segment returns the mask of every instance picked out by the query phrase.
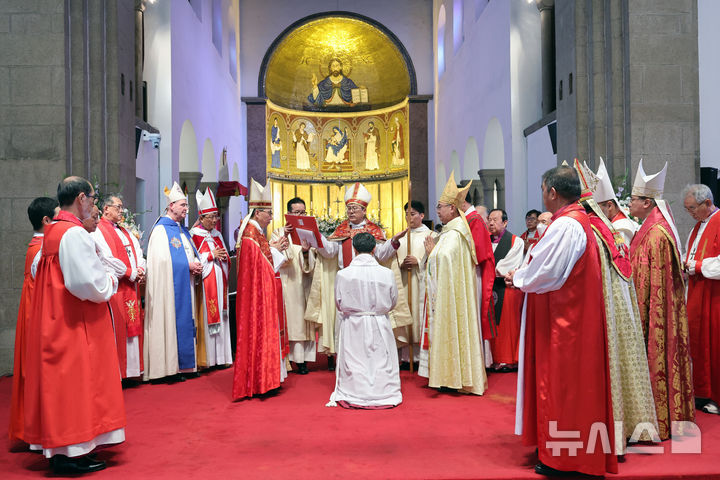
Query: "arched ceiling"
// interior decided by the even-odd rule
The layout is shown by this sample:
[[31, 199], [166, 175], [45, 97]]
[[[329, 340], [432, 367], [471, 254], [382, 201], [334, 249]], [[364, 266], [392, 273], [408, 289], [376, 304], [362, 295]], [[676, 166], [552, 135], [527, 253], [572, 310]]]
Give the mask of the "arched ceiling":
[[332, 59], [337, 58], [343, 63], [342, 73], [349, 78], [360, 88], [367, 88], [367, 108], [380, 108], [398, 103], [411, 93], [411, 82], [414, 78], [414, 72], [409, 71], [403, 46], [396, 45], [397, 39], [393, 39], [380, 28], [362, 19], [339, 15], [331, 15], [312, 19], [294, 28], [279, 38], [269, 55], [265, 71], [264, 84], [266, 97], [276, 104], [293, 109], [314, 109], [307, 97], [312, 91], [312, 78], [314, 74], [318, 82], [328, 76], [328, 65]]

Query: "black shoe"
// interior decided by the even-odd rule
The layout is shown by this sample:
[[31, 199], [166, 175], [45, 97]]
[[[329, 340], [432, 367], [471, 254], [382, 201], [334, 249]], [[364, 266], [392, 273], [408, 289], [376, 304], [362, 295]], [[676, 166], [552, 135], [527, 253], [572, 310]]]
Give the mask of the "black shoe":
[[198, 378], [201, 376], [200, 372], [187, 372], [186, 373], [182, 373], [181, 372], [180, 377], [184, 379], [189, 379]]
[[564, 471], [555, 469], [546, 465], [539, 461], [534, 468], [535, 473], [546, 476], [566, 476], [577, 475], [577, 472], [571, 471]]
[[303, 363], [296, 363], [297, 367], [297, 373], [301, 375], [305, 375], [309, 373], [307, 366], [305, 362], [301, 362]]
[[328, 367], [328, 371], [335, 371], [336, 365], [335, 357], [333, 356], [329, 356], [327, 357]]
[[106, 467], [106, 462], [95, 460], [87, 456], [75, 457], [68, 457], [64, 455], [55, 455], [50, 460], [51, 466], [55, 474], [81, 474], [93, 472], [105, 469]]
[[402, 362], [401, 362], [399, 366], [399, 370], [404, 371], [409, 371], [410, 367], [408, 366], [410, 365], [409, 362], [404, 361]]

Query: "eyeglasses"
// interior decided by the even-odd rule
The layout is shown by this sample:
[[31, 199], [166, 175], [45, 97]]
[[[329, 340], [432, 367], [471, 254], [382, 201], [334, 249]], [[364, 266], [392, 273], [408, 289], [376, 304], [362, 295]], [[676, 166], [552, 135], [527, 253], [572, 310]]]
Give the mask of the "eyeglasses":
[[122, 205], [110, 204], [105, 205], [108, 207], [113, 207], [120, 211], [124, 210], [124, 206]]
[[271, 216], [273, 215], [273, 211], [270, 209], [259, 209], [256, 211], [266, 213]]
[[290, 214], [297, 215], [306, 215], [306, 210], [300, 210], [298, 211], [293, 211], [289, 212]]
[[346, 209], [347, 212], [352, 212], [359, 211], [363, 210], [363, 207], [359, 206], [347, 206]]
[[693, 206], [687, 207], [686, 205], [685, 210], [690, 213], [694, 212], [704, 204], [702, 203], [700, 203]]

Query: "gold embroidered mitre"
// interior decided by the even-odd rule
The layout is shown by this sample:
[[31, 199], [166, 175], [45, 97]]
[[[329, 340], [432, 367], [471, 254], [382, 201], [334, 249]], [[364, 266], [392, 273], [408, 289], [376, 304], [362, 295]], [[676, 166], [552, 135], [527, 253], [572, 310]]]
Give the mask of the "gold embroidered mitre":
[[463, 209], [461, 207], [470, 188], [471, 184], [470, 182], [465, 186], [459, 189], [454, 178], [454, 171], [452, 171], [444, 189], [438, 200], [439, 203], [453, 205], [457, 207], [459, 212]]

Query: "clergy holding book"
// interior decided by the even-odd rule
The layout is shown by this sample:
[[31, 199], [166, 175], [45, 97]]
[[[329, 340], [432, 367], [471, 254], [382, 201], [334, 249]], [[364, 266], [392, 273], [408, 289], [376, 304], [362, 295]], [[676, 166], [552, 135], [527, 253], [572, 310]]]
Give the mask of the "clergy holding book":
[[[296, 242], [291, 235], [294, 227], [288, 222], [284, 227], [280, 227], [273, 232], [271, 242], [287, 238], [289, 243], [288, 248], [282, 252], [286, 259], [279, 271], [282, 284], [282, 292], [287, 319], [287, 323], [289, 343], [288, 359], [296, 364], [298, 373], [303, 375], [308, 373], [307, 362], [315, 362], [316, 355], [315, 329], [313, 324], [305, 320], [307, 300], [312, 280], [312, 275], [315, 264], [315, 252], [306, 241], [300, 240]], [[306, 206], [304, 200], [296, 196], [287, 202], [287, 218], [306, 215]]]

